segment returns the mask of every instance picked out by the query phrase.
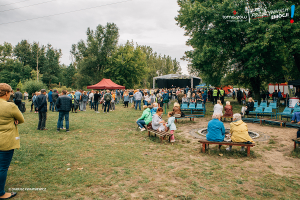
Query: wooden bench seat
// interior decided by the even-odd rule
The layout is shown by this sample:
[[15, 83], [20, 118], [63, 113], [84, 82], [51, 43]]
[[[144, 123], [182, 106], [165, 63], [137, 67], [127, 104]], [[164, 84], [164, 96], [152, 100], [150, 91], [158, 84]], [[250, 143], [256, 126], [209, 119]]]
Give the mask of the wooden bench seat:
[[281, 120], [277, 119], [263, 119], [264, 123], [269, 123], [270, 124], [275, 123], [273, 124], [278, 124], [281, 126], [279, 127], [285, 126], [286, 122], [286, 121]]
[[294, 151], [296, 149], [297, 143], [299, 147], [300, 143], [300, 138], [297, 139], [292, 139], [292, 140], [294, 143]]
[[148, 134], [149, 138], [152, 132], [155, 136], [158, 136], [162, 144], [163, 140], [165, 140], [167, 136], [168, 137], [169, 137], [168, 139], [170, 143], [170, 138], [171, 138], [170, 136], [173, 134], [170, 134], [169, 130], [167, 133], [166, 131], [162, 132], [157, 131], [152, 129], [147, 129]]
[[205, 146], [211, 144], [215, 144], [219, 145], [219, 150], [222, 145], [238, 146], [243, 146], [247, 147], [247, 156], [250, 156], [250, 147], [256, 146], [255, 145], [254, 143], [250, 144], [238, 143], [232, 142], [228, 142], [222, 141], [224, 142], [218, 142], [203, 140], [199, 140], [198, 142], [202, 143], [202, 152], [205, 153], [205, 150], [210, 146]]

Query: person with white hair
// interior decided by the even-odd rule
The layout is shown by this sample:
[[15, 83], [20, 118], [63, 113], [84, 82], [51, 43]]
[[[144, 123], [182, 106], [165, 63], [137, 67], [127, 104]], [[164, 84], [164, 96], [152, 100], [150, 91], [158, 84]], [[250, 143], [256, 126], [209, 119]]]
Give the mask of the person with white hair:
[[214, 111], [213, 115], [216, 114], [220, 114], [220, 117], [224, 116], [223, 115], [223, 104], [222, 106], [221, 100], [217, 100], [217, 105], [216, 103], [214, 107]]
[[225, 135], [225, 128], [223, 122], [220, 121], [221, 116], [220, 113], [214, 113], [211, 121], [209, 121], [207, 130], [208, 132], [206, 136], [206, 139], [209, 141], [221, 142], [224, 141]]
[[225, 111], [224, 117], [232, 117], [233, 116], [233, 112], [232, 109], [233, 109], [231, 105], [230, 106], [230, 101], [226, 101], [226, 106], [224, 107]]
[[[233, 121], [234, 122], [230, 123], [230, 130], [231, 138], [232, 142], [237, 142], [237, 143], [241, 142], [243, 143], [248, 142], [255, 143], [249, 135], [248, 132], [247, 124], [241, 120], [241, 114], [237, 113], [233, 115]], [[225, 149], [230, 151], [232, 149], [232, 145]], [[241, 151], [245, 151], [244, 147], [241, 147]]]

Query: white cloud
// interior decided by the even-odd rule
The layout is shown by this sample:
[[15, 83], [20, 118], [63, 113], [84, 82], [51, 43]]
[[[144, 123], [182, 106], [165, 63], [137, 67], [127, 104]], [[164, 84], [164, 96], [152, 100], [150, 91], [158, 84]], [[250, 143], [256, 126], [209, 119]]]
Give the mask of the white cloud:
[[[177, 14], [179, 7], [176, 0], [130, 0], [126, 2], [114, 4], [123, 0], [56, 0], [47, 3], [0, 13], [0, 24], [45, 16], [93, 7], [97, 7], [95, 8], [75, 12], [16, 23], [5, 24], [0, 26], [0, 43], [7, 42], [12, 43], [14, 46], [24, 38], [30, 42], [36, 41], [44, 45], [48, 43], [52, 44], [54, 48], [61, 49], [63, 54], [60, 62], [68, 65], [71, 61], [69, 52], [72, 44], [76, 43], [81, 39], [86, 40], [86, 31], [88, 27], [95, 29], [98, 24], [104, 25], [108, 22], [113, 22], [118, 26], [120, 36], [119, 43], [124, 43], [128, 40], [132, 40], [140, 45], [147, 45], [152, 47], [157, 53], [169, 55], [174, 59], [175, 58], [180, 62], [183, 69], [183, 73], [187, 75], [187, 62], [180, 60], [185, 51], [192, 49], [184, 44], [188, 38], [183, 36], [184, 32], [180, 27], [176, 25], [174, 18]], [[24, 2], [5, 6], [0, 6], [0, 11], [24, 6], [34, 4], [41, 3], [41, 0], [32, 0]], [[16, 2], [19, 0], [3, 0], [0, 5]]]

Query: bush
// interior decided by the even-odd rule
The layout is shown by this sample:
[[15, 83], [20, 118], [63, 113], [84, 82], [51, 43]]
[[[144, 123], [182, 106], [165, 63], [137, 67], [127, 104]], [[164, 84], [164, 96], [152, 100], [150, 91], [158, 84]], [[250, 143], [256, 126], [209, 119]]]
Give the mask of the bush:
[[22, 91], [26, 91], [29, 95], [29, 99], [30, 98], [32, 97], [32, 93], [34, 93], [41, 90], [42, 89], [47, 89], [47, 87], [43, 82], [34, 80], [29, 80], [25, 82], [22, 89], [24, 90]]
[[63, 89], [64, 90], [65, 90], [69, 92], [73, 91], [72, 88], [67, 88], [66, 86], [62, 86], [61, 88], [53, 88], [53, 92], [54, 90], [55, 89], [59, 92], [57, 93], [61, 93]]

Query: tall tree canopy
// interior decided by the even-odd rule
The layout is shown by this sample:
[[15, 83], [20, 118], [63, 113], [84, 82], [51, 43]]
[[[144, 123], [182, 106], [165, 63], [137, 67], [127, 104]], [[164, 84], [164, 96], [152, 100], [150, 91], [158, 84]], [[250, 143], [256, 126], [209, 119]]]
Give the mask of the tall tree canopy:
[[[297, 70], [297, 58], [300, 52], [300, 43], [299, 38], [300, 26], [299, 17], [294, 17], [295, 21], [293, 24], [289, 22], [291, 18], [272, 19], [268, 17], [257, 18], [251, 17], [251, 23], [246, 20], [239, 22], [231, 22], [222, 16], [234, 16], [234, 10], [237, 16], [249, 16], [245, 11], [248, 2], [251, 9], [261, 7], [269, 11], [291, 7], [292, 2], [281, 0], [270, 0], [267, 5], [260, 2], [262, 1], [212, 0], [177, 0], [180, 7], [179, 14], [176, 18], [177, 22], [186, 32], [185, 34], [191, 38], [186, 43], [194, 48], [186, 53], [185, 58], [192, 62], [191, 67], [204, 75], [207, 81], [217, 86], [225, 75], [233, 84], [250, 85], [257, 97], [259, 97], [260, 87], [263, 81], [272, 82], [282, 81], [285, 75], [289, 76]], [[300, 11], [299, 6], [296, 6], [296, 13]], [[300, 71], [296, 71], [298, 75]]]
[[99, 82], [103, 77], [103, 73], [105, 69], [109, 66], [109, 61], [112, 54], [117, 47], [118, 40], [119, 36], [119, 31], [117, 26], [113, 23], [107, 23], [107, 26], [98, 25], [95, 31], [88, 28], [86, 33], [87, 37], [86, 43], [82, 40], [77, 43], [72, 45], [71, 53], [75, 60], [75, 64], [78, 70], [77, 76], [76, 77], [79, 81], [81, 87]]

